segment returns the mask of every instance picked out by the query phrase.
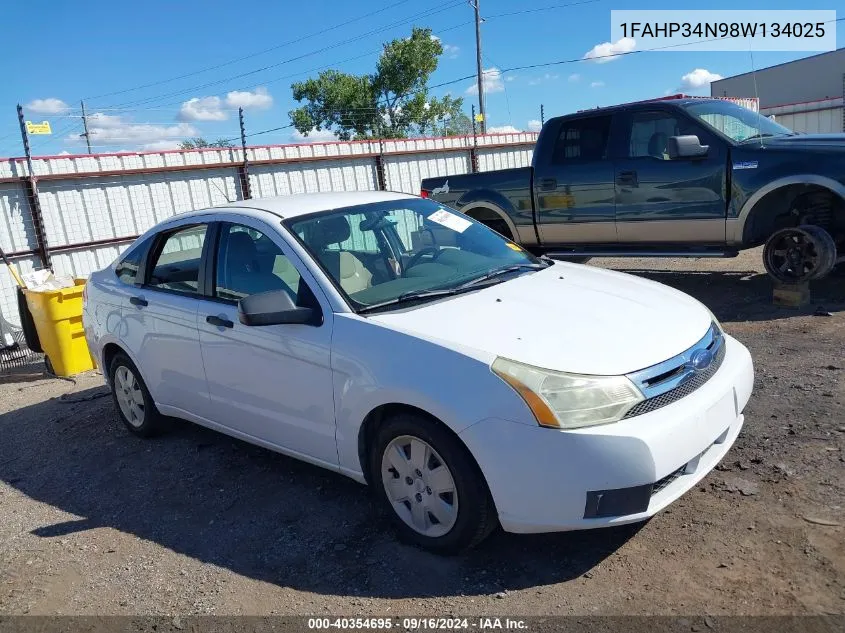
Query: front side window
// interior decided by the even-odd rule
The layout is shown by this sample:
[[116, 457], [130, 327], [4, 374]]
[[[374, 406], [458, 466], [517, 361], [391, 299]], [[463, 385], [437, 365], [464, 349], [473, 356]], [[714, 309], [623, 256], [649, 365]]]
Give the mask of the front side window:
[[718, 100], [689, 104], [684, 107], [688, 112], [709, 127], [721, 133], [736, 142], [769, 137], [795, 135], [793, 131], [749, 109], [729, 101]]
[[148, 283], [150, 287], [191, 294], [199, 293], [199, 275], [203, 246], [207, 228], [206, 224], [187, 227], [172, 233], [165, 237], [152, 263], [152, 269]]
[[601, 116], [572, 120], [564, 123], [555, 146], [553, 162], [558, 163], [579, 160], [601, 160], [606, 158], [611, 122], [611, 116]]
[[279, 290], [285, 290], [298, 306], [301, 281], [300, 274], [282, 250], [266, 235], [252, 228], [233, 224], [224, 224], [220, 236], [216, 258], [215, 297], [235, 302], [250, 295]]
[[457, 212], [426, 199], [404, 199], [352, 207], [287, 220], [285, 224], [299, 239], [332, 280], [357, 309], [392, 301], [412, 293], [453, 289], [491, 273], [512, 267], [542, 267], [540, 260], [487, 227]]
[[629, 139], [628, 156], [632, 158], [639, 157], [649, 157], [661, 160], [669, 160], [669, 156], [667, 151], [668, 141], [670, 137], [693, 132], [687, 131], [682, 132], [685, 122], [670, 113], [664, 112], [637, 112], [632, 115]]

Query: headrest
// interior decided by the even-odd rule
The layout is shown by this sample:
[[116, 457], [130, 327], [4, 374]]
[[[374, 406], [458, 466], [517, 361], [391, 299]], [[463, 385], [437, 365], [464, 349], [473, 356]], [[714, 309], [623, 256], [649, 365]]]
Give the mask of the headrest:
[[338, 244], [345, 241], [350, 237], [351, 233], [350, 226], [345, 216], [340, 215], [317, 219], [313, 224], [312, 231], [313, 231], [311, 239], [314, 245], [319, 248], [334, 244]]
[[235, 267], [244, 266], [251, 269], [257, 256], [257, 250], [253, 238], [247, 233], [242, 231], [238, 231], [229, 234], [227, 249], [228, 263], [230, 268]]
[[656, 157], [662, 157], [667, 147], [668, 137], [665, 133], [660, 132], [656, 132], [650, 136], [648, 147], [648, 155]]

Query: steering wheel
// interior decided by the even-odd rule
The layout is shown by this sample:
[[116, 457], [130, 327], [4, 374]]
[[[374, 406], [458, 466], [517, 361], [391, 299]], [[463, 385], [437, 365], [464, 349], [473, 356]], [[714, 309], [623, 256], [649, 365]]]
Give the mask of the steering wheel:
[[432, 261], [436, 260], [443, 251], [442, 249], [427, 247], [421, 250], [414, 255], [412, 257], [404, 267], [406, 273], [411, 268], [418, 264], [421, 257], [427, 254], [433, 254]]

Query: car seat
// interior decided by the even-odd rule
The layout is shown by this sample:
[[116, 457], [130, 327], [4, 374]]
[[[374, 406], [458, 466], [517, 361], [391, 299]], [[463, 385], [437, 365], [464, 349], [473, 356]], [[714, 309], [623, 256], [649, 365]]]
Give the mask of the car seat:
[[[351, 234], [350, 226], [346, 218], [342, 216], [334, 216], [316, 220], [313, 225], [309, 242], [321, 263], [347, 294], [351, 294], [372, 287], [372, 274], [354, 254], [339, 249], [340, 244], [348, 239]], [[336, 245], [338, 249], [328, 248]]]
[[237, 231], [229, 234], [226, 246], [224, 274], [223, 280], [225, 289], [239, 295], [244, 296], [277, 290], [286, 290], [292, 299], [296, 300], [296, 293], [279, 277], [270, 270], [262, 270], [259, 263], [258, 252], [253, 238], [247, 232]]

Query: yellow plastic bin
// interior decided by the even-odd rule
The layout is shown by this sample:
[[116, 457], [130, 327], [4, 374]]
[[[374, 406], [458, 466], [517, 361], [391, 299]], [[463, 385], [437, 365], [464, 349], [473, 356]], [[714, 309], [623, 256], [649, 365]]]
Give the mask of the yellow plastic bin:
[[57, 290], [45, 291], [24, 290], [28, 307], [32, 315], [48, 369], [58, 376], [68, 377], [92, 369], [97, 365], [88, 348], [82, 322], [84, 279], [75, 279], [76, 286]]

